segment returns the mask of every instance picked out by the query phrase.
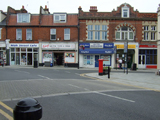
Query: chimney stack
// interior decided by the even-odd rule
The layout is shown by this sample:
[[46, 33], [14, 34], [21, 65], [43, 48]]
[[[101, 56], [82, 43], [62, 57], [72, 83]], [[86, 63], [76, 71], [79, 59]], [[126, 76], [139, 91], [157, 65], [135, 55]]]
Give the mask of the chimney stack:
[[48, 9], [46, 4], [45, 6], [45, 10], [44, 8], [45, 13], [49, 14], [49, 7]]
[[90, 12], [97, 12], [98, 10], [97, 11], [97, 6], [90, 6]]

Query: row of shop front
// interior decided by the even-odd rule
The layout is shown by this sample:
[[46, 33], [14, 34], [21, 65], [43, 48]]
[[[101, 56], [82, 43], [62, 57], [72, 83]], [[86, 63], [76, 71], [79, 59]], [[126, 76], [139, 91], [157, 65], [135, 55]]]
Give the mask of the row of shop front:
[[[4, 63], [6, 63], [6, 56], [9, 56], [9, 65], [27, 65], [34, 66], [34, 61], [38, 61], [39, 65], [42, 66], [47, 62], [51, 62], [53, 66], [57, 66], [61, 65], [71, 67], [78, 67], [78, 63], [79, 63], [79, 67], [84, 67], [91, 68], [98, 67], [98, 59], [104, 59], [104, 63], [102, 63], [106, 66], [110, 66], [114, 68], [118, 67], [118, 63], [117, 61], [121, 58], [124, 64], [122, 65], [125, 65], [126, 61], [126, 54], [124, 50], [125, 46], [124, 47], [124, 43], [117, 43], [119, 42], [111, 43], [79, 43], [79, 48], [77, 42], [63, 42], [59, 43], [59, 42], [52, 43], [46, 42], [42, 42], [34, 44], [24, 43], [25, 44], [19, 43], [11, 43], [1, 42], [0, 45], [0, 63], [3, 59]], [[132, 64], [135, 63], [137, 64], [137, 68], [157, 68], [157, 46], [155, 45], [140, 45], [137, 43], [133, 43], [128, 42], [128, 53], [127, 51], [128, 57], [128, 68], [131, 68]], [[10, 52], [5, 52], [8, 50]]]

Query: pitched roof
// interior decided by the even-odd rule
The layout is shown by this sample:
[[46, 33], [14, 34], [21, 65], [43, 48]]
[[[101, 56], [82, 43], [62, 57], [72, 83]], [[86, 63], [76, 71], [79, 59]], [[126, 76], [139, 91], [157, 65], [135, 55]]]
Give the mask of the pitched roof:
[[54, 23], [53, 16], [53, 14], [49, 14], [45, 15], [46, 14], [42, 15], [41, 20], [41, 21], [40, 25], [45, 26], [71, 26], [78, 25], [78, 14], [67, 14], [67, 22], [65, 23]]

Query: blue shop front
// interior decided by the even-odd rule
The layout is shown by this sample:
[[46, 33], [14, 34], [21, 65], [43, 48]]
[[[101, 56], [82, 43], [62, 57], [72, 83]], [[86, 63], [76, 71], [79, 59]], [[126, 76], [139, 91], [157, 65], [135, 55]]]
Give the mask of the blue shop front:
[[115, 61], [114, 47], [114, 43], [80, 43], [79, 46], [79, 63], [80, 67], [92, 68], [99, 67], [99, 64], [98, 59], [104, 59], [103, 65], [106, 66], [111, 66], [113, 69]]

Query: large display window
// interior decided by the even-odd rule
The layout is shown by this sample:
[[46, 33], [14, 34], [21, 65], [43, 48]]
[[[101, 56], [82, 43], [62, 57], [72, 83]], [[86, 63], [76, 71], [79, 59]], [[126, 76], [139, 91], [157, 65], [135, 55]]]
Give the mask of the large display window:
[[75, 63], [75, 52], [65, 52], [65, 63]]

